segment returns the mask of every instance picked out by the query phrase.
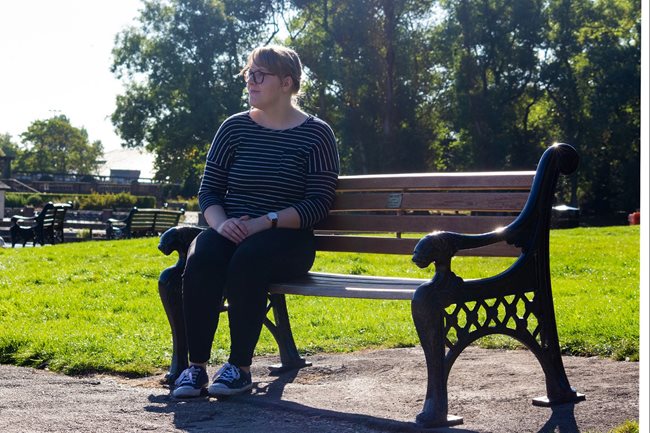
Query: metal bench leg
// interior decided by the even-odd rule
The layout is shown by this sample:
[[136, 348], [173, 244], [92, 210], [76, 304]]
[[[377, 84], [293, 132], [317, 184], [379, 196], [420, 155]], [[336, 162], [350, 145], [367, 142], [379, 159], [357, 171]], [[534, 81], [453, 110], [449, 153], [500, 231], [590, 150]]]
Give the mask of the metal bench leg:
[[275, 323], [271, 322], [268, 318], [265, 318], [264, 323], [274, 337], [278, 345], [281, 363], [270, 367], [272, 374], [280, 374], [287, 371], [313, 365], [311, 363], [302, 358], [298, 352], [292, 333], [286, 303], [285, 295], [281, 294], [273, 294], [269, 296], [269, 308], [273, 309]]
[[585, 395], [576, 392], [575, 388], [571, 387], [564, 368], [561, 354], [554, 310], [548, 264], [546, 260], [541, 261], [539, 275], [543, 278], [540, 284], [541, 288], [539, 295], [542, 313], [538, 318], [538, 322], [541, 329], [541, 344], [538, 350], [539, 355], [537, 357], [542, 367], [545, 376], [547, 396], [533, 399], [533, 405], [548, 407], [555, 405], [585, 400]]
[[533, 405], [537, 406], [548, 407], [568, 403], [574, 403], [586, 400], [586, 395], [576, 392], [575, 388], [570, 386], [563, 364], [558, 346], [555, 348], [548, 348], [539, 359], [541, 365], [545, 375], [547, 396], [533, 399]]
[[13, 224], [10, 228], [10, 231], [12, 248], [16, 246], [14, 245], [19, 242], [20, 229], [17, 224]]
[[33, 245], [36, 246], [37, 243], [40, 243], [41, 247], [45, 245], [45, 235], [44, 230], [42, 226], [36, 226], [38, 227], [34, 228], [34, 233], [35, 233]]
[[442, 275], [438, 273], [431, 282], [423, 284], [416, 290], [412, 302], [412, 316], [424, 352], [427, 365], [427, 390], [423, 410], [416, 418], [416, 423], [424, 427], [441, 427], [462, 424], [463, 418], [448, 414], [448, 396], [447, 387], [448, 371], [445, 360], [445, 343], [444, 322], [445, 292], [449, 293], [448, 284], [453, 284], [457, 278], [453, 273], [449, 272]]
[[171, 364], [168, 372], [165, 377], [166, 381], [171, 384], [175, 381], [184, 369], [188, 367], [188, 350], [183, 309], [182, 294], [182, 268], [173, 266], [164, 270], [160, 275], [158, 284], [159, 294], [169, 322], [172, 334], [173, 350]]

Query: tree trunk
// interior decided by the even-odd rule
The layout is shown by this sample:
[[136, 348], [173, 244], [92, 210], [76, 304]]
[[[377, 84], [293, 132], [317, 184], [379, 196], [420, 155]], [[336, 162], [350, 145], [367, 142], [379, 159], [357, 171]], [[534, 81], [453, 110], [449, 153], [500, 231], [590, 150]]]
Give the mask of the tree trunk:
[[384, 22], [384, 39], [386, 47], [385, 56], [385, 99], [383, 125], [384, 145], [382, 151], [384, 156], [382, 165], [382, 169], [391, 164], [393, 157], [397, 152], [395, 140], [395, 131], [394, 88], [395, 62], [395, 55], [394, 44], [396, 20], [395, 13], [395, 6], [393, 0], [383, 0]]

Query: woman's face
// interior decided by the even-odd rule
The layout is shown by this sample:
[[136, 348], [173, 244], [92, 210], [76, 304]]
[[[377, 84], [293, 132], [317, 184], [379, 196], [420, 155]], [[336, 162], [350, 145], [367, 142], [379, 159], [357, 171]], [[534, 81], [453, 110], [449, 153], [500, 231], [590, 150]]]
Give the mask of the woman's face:
[[291, 96], [280, 77], [272, 73], [267, 69], [253, 63], [244, 76], [249, 96], [249, 104], [254, 107], [262, 110], [271, 108], [286, 98], [287, 92], [289, 101]]

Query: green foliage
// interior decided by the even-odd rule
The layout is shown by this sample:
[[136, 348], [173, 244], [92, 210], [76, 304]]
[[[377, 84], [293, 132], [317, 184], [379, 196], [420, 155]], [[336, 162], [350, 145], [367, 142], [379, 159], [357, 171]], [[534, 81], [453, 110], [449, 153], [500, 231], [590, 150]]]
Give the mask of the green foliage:
[[[192, 211], [200, 211], [199, 205], [198, 202], [198, 197], [193, 197], [188, 199], [184, 199], [184, 200], [187, 204], [187, 209], [185, 210]], [[178, 200], [180, 201], [181, 198], [179, 196]]]
[[190, 198], [186, 198], [181, 196], [177, 196], [176, 199], [168, 199], [167, 202], [171, 207], [177, 208], [181, 207], [187, 211], [200, 211], [198, 203], [198, 197], [195, 196]]
[[611, 430], [610, 433], [639, 433], [639, 423], [635, 421], [632, 421], [628, 420], [623, 424], [614, 429]]
[[111, 194], [113, 193], [103, 194], [96, 193], [77, 196], [78, 204], [78, 208], [83, 210], [124, 209], [128, 209], [134, 206], [142, 208], [156, 208], [156, 199], [152, 196], [135, 196], [129, 193], [121, 192], [121, 193]]
[[5, 206], [9, 208], [18, 208], [26, 206], [41, 207], [48, 202], [64, 202], [71, 201], [72, 196], [59, 195], [55, 194], [33, 193], [20, 193], [8, 192], [5, 197]]
[[103, 148], [101, 142], [97, 141], [90, 143], [86, 129], [73, 127], [67, 117], [60, 115], [44, 120], [35, 120], [21, 136], [23, 143], [22, 149], [18, 154], [15, 164], [15, 169], [23, 171], [34, 171], [44, 173], [78, 173], [82, 174], [95, 172], [100, 165], [99, 159], [103, 153]]
[[433, 144], [439, 166], [459, 170], [529, 169], [534, 166], [542, 150], [549, 141], [546, 124], [531, 121], [531, 110], [540, 98], [538, 51], [543, 44], [546, 27], [540, 0], [497, 0], [486, 2], [445, 2], [446, 19], [433, 29], [432, 36], [437, 49], [434, 61], [450, 78], [436, 82], [443, 102], [438, 108], [437, 121], [446, 125], [450, 138]]
[[27, 197], [26, 202], [26, 204], [31, 206], [35, 206], [36, 207], [41, 206], [45, 203], [42, 196], [39, 194], [31, 194]]
[[[157, 292], [157, 279], [161, 270], [175, 263], [176, 257], [162, 255], [156, 250], [157, 239], [146, 238], [130, 240], [74, 243], [38, 248], [0, 249], [0, 362], [48, 368], [69, 373], [100, 371], [146, 374], [168, 366], [171, 346], [170, 330]], [[551, 231], [551, 273], [559, 336], [563, 353], [639, 360], [639, 226], [561, 230]], [[289, 296], [288, 303], [292, 326], [298, 347], [306, 353], [352, 351], [367, 348], [412, 346], [418, 344], [408, 302]], [[314, 271], [425, 278], [431, 278], [432, 269], [420, 270], [411, 263], [408, 256], [318, 253]], [[460, 257], [453, 260], [453, 271], [466, 278], [486, 277], [508, 267], [513, 259]], [[214, 345], [212, 363], [225, 359], [229, 345], [227, 316], [223, 315]], [[256, 354], [277, 353], [277, 348], [270, 334], [264, 330]], [[491, 347], [512, 347], [513, 340], [480, 339], [477, 343]]]
[[618, 0], [582, 1], [555, 0], [549, 2], [548, 61], [543, 65], [541, 77], [544, 89], [554, 108], [547, 116], [559, 125], [558, 140], [574, 144], [581, 154], [582, 162], [578, 175], [569, 186], [573, 201], [580, 200], [585, 208], [596, 214], [606, 214], [616, 210], [634, 211], [639, 207], [640, 186], [638, 181], [640, 172], [640, 3], [633, 0]]
[[533, 169], [543, 150], [555, 141], [576, 145], [583, 160], [577, 175], [560, 185], [562, 200], [581, 207], [583, 212], [602, 214], [638, 209], [640, 193], [640, 2], [636, 0], [505, 0], [476, 1], [372, 0], [321, 1], [271, 0], [256, 2], [222, 1], [147, 1], [138, 25], [119, 34], [114, 50], [113, 72], [127, 81], [126, 91], [118, 99], [113, 121], [128, 146], [144, 146], [157, 154], [158, 177], [183, 185], [179, 193], [193, 196], [211, 138], [222, 119], [244, 108], [241, 82], [235, 76], [251, 47], [277, 39], [280, 17], [287, 25], [288, 38], [278, 41], [297, 49], [306, 68], [301, 105], [330, 123], [338, 136], [343, 174], [439, 170], [476, 170]]
[[309, 73], [302, 102], [306, 108], [332, 124], [341, 144], [342, 170], [345, 174], [405, 171], [420, 171], [426, 168], [428, 143], [436, 137], [425, 118], [430, 107], [427, 102], [431, 94], [431, 83], [434, 79], [431, 68], [431, 52], [425, 25], [434, 10], [434, 3], [415, 0], [393, 2], [365, 0], [352, 2], [300, 2], [295, 15], [290, 23], [288, 45], [296, 47]]
[[[117, 98], [117, 107], [111, 119], [128, 147], [144, 146], [156, 153], [157, 178], [164, 179], [167, 175], [174, 182], [183, 184], [196, 182], [202, 170], [206, 152], [220, 122], [233, 113], [243, 109], [242, 98], [243, 81], [237, 75], [242, 65], [242, 54], [265, 38], [264, 24], [269, 16], [273, 16], [271, 1], [243, 2], [239, 1], [174, 0], [172, 1], [146, 1], [137, 25], [118, 34], [114, 48], [112, 70], [118, 77], [127, 79], [126, 92]], [[192, 184], [185, 187], [185, 192], [195, 193], [199, 186]]]
[[0, 157], [15, 157], [19, 152], [19, 148], [17, 144], [13, 142], [12, 138], [10, 134], [0, 134]]
[[16, 208], [25, 206], [27, 204], [26, 199], [27, 196], [25, 194], [21, 194], [8, 192], [5, 196], [5, 206], [8, 208]]
[[96, 210], [122, 208], [122, 209], [131, 208], [136, 205], [137, 197], [130, 194], [122, 192], [123, 193], [111, 194], [102, 194], [94, 193], [80, 197], [79, 202], [79, 209]]
[[[609, 430], [609, 433], [639, 433], [639, 425], [638, 421], [627, 420], [622, 424], [613, 429]], [[584, 433], [603, 433], [600, 431], [596, 431], [588, 430]]]
[[72, 202], [74, 209], [87, 210], [121, 209], [130, 208], [134, 206], [142, 208], [156, 208], [156, 198], [153, 196], [135, 196], [129, 193], [123, 192], [115, 194], [111, 193], [105, 194], [94, 193], [90, 194], [69, 195], [61, 194], [42, 194], [20, 193], [7, 193], [5, 203], [7, 207], [17, 208], [29, 205], [36, 207], [40, 207], [47, 202]]

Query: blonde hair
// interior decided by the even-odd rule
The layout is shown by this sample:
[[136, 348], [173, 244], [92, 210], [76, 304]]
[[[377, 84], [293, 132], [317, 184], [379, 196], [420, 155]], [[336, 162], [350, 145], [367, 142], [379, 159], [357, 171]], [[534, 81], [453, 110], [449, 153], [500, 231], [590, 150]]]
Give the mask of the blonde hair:
[[292, 94], [297, 95], [300, 90], [302, 71], [302, 65], [298, 54], [293, 50], [284, 46], [274, 45], [259, 47], [255, 49], [249, 54], [246, 66], [241, 70], [240, 74], [242, 75], [251, 68], [253, 64], [265, 68], [271, 73], [283, 78], [289, 75], [292, 79]]

